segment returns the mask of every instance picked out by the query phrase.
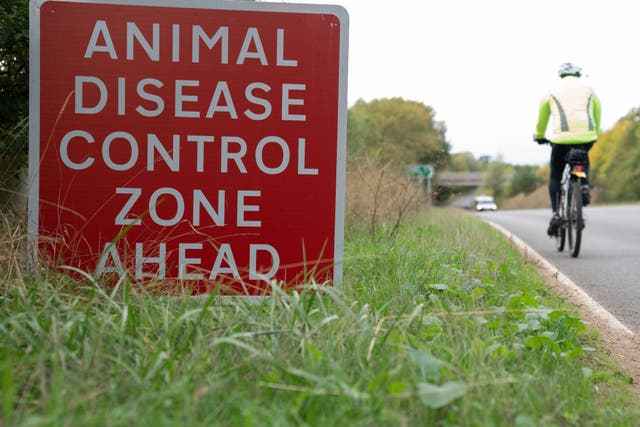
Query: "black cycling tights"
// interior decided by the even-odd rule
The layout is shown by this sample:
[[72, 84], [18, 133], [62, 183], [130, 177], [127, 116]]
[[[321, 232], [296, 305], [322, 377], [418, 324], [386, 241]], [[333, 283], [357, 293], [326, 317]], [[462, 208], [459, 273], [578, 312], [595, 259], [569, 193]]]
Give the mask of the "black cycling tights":
[[[594, 140], [593, 142], [580, 144], [559, 144], [551, 143], [552, 148], [551, 150], [550, 169], [549, 192], [553, 212], [557, 212], [561, 184], [561, 180], [567, 154], [571, 148], [582, 148], [588, 152], [591, 149], [595, 142]], [[589, 160], [587, 155], [587, 162], [586, 171], [588, 176], [589, 170]], [[588, 185], [588, 177], [583, 182]]]

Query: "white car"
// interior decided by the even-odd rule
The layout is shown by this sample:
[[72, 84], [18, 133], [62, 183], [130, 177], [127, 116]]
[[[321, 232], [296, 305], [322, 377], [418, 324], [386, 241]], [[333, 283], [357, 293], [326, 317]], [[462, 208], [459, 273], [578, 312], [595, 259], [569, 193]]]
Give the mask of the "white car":
[[492, 196], [477, 196], [475, 199], [475, 210], [479, 212], [487, 210], [492, 211], [497, 210], [497, 204]]

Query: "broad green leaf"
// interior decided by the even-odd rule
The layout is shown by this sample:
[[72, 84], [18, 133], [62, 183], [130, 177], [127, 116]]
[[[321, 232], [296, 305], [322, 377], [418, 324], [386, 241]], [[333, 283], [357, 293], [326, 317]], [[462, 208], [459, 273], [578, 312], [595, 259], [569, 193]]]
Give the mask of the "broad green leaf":
[[414, 363], [417, 365], [423, 376], [427, 378], [431, 378], [440, 374], [440, 368], [446, 365], [446, 363], [427, 352], [419, 349], [410, 349], [409, 354]]
[[547, 344], [554, 344], [554, 343], [553, 339], [543, 335], [535, 335], [537, 336], [533, 336], [526, 339], [525, 343], [528, 347], [533, 349], [535, 350]]
[[563, 352], [559, 355], [563, 358], [568, 359], [579, 357], [583, 355], [584, 351], [581, 347], [573, 346], [568, 350]]
[[429, 383], [418, 383], [418, 391], [423, 404], [433, 409], [444, 407], [456, 399], [465, 395], [467, 391], [466, 383], [455, 381], [457, 382], [447, 382], [440, 386]]
[[527, 329], [533, 331], [539, 330], [541, 328], [541, 324], [539, 320], [537, 319], [528, 319], [527, 324]]

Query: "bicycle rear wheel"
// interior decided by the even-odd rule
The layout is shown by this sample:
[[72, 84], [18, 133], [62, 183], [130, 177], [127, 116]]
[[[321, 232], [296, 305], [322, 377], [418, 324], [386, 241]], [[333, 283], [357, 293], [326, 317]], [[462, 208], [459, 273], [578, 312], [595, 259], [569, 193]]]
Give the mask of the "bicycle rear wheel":
[[581, 186], [579, 181], [577, 179], [571, 183], [569, 190], [569, 199], [567, 217], [568, 222], [567, 227], [568, 235], [569, 251], [572, 257], [577, 257], [580, 251], [582, 230], [584, 227], [584, 222], [582, 214], [582, 201]]

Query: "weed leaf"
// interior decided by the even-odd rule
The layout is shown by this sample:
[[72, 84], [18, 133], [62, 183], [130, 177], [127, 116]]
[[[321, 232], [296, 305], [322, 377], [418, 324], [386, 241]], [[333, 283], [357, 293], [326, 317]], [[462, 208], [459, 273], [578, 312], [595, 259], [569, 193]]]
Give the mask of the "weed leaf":
[[440, 374], [440, 368], [444, 366], [446, 363], [427, 352], [417, 349], [411, 349], [409, 352], [410, 356], [413, 361], [418, 367], [422, 375], [426, 378], [432, 378]]
[[429, 383], [419, 383], [418, 386], [420, 397], [424, 405], [435, 409], [443, 407], [450, 403], [454, 400], [465, 395], [468, 387], [462, 382], [447, 382], [440, 386]]

